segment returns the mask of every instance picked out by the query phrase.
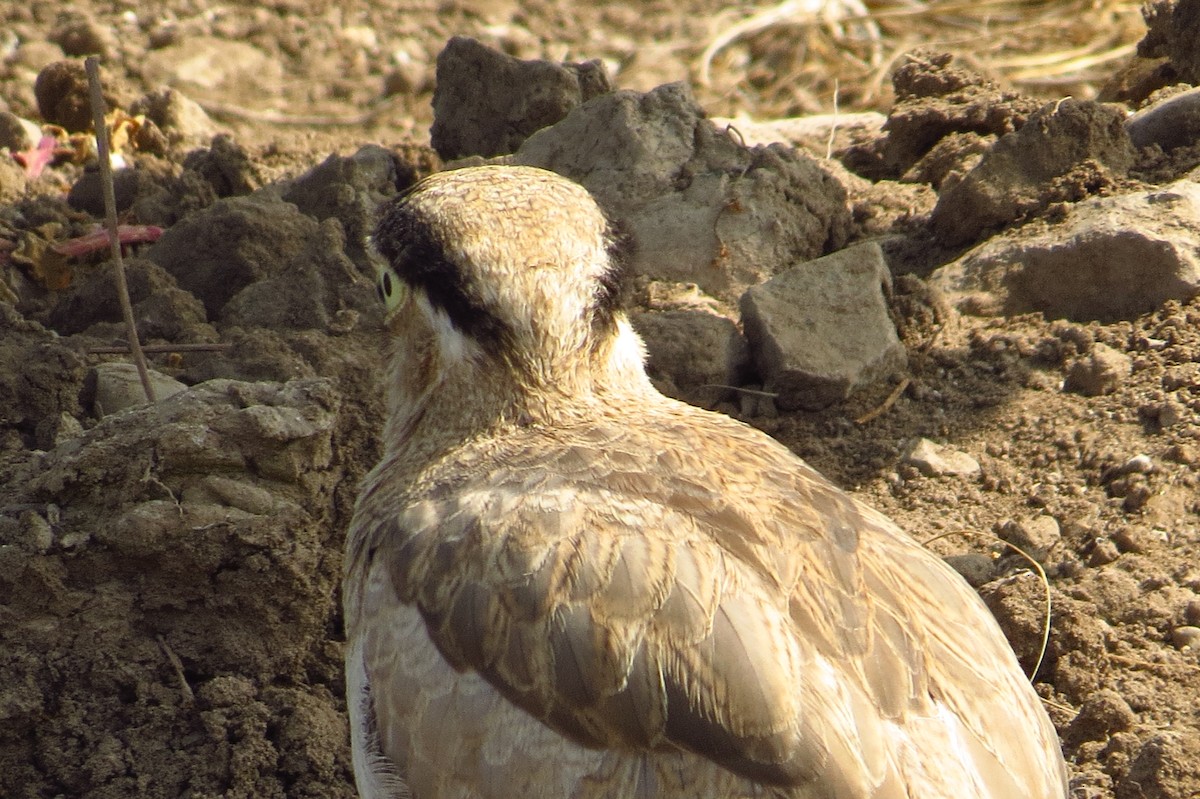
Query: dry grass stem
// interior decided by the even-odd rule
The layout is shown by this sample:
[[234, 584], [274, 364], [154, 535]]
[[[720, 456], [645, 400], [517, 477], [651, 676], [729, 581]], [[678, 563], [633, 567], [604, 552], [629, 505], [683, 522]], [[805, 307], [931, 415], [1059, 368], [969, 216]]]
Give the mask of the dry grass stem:
[[926, 547], [939, 540], [952, 536], [976, 537], [985, 540], [998, 542], [1017, 553], [1030, 564], [1043, 585], [1045, 597], [1044, 610], [1044, 617], [1039, 654], [1034, 667], [1028, 675], [1031, 681], [1042, 666], [1046, 653], [1052, 624], [1052, 596], [1051, 587], [1047, 576], [1042, 566], [1028, 553], [1020, 547], [997, 536], [992, 534], [966, 530], [945, 532], [921, 543]]
[[[196, 344], [175, 344], [145, 345], [141, 347], [142, 352], [151, 354], [164, 353], [209, 352], [228, 350], [232, 345], [228, 343], [198, 343]], [[87, 353], [92, 355], [115, 354], [126, 354], [130, 352], [130, 348], [123, 346], [100, 346], [87, 349]]]
[[129, 346], [147, 401], [153, 403], [156, 398], [134, 320], [122, 255], [110, 156], [109, 130], [105, 120], [106, 109], [99, 74], [99, 65], [96, 57], [88, 57], [85, 61], [85, 67], [88, 78], [92, 111], [107, 227], [118, 295], [127, 332]]
[[[1145, 32], [1140, 3], [1127, 0], [953, 0], [897, 3], [878, 0], [792, 0], [751, 10], [747, 17], [721, 26], [694, 59], [692, 71], [698, 85], [741, 107], [721, 111], [731, 116], [740, 111], [758, 119], [826, 113], [835, 81], [839, 84], [838, 99], [844, 113], [890, 105], [892, 100], [887, 79], [900, 56], [922, 46], [952, 53], [964, 64], [1004, 87], [1047, 97], [1065, 92], [1081, 98], [1094, 97], [1112, 72], [1114, 61], [1130, 57]], [[746, 68], [733, 66], [744, 60]]]

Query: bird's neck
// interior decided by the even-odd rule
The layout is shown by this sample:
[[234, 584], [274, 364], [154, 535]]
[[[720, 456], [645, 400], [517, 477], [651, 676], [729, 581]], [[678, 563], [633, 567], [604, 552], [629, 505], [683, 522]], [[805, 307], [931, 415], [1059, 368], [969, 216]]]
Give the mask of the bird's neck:
[[644, 345], [624, 320], [615, 333], [600, 344], [566, 358], [528, 362], [517, 365], [495, 361], [448, 360], [434, 349], [422, 360], [394, 358], [389, 377], [392, 393], [384, 444], [385, 450], [413, 463], [431, 460], [470, 439], [499, 435], [512, 429], [575, 424], [594, 416], [598, 406], [611, 407], [623, 404], [634, 395], [659, 397], [644, 372]]

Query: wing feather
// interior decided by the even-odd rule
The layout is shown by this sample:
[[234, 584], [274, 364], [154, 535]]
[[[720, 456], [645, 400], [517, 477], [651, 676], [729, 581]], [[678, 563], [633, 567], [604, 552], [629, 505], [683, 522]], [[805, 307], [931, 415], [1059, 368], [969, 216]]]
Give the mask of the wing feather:
[[[455, 668], [476, 670], [508, 699], [550, 727], [586, 746], [633, 750], [685, 748], [764, 785], [798, 786], [819, 778], [835, 797], [865, 797], [901, 785], [920, 764], [903, 763], [903, 733], [948, 712], [962, 719], [962, 757], [991, 759], [979, 772], [1001, 771], [1024, 756], [989, 732], [1004, 709], [971, 692], [993, 673], [1012, 673], [1014, 660], [977, 596], [949, 570], [881, 516], [850, 499], [770, 439], [730, 423], [720, 429], [744, 461], [741, 470], [719, 472], [703, 453], [715, 446], [713, 424], [696, 432], [683, 422], [661, 432], [679, 445], [659, 452], [637, 427], [592, 425], [573, 438], [510, 443], [475, 464], [472, 479], [454, 462], [427, 476], [399, 515], [383, 518], [362, 534], [389, 559], [387, 566], [397, 597], [420, 608], [435, 646]], [[1037, 700], [1028, 687], [1013, 683], [1005, 693]], [[1026, 707], [1018, 728], [1041, 710]]]

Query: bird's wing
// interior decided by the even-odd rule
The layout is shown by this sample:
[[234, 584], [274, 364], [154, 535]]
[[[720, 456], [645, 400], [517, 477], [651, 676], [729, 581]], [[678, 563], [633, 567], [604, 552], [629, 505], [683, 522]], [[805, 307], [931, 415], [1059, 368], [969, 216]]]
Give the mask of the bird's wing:
[[[454, 470], [454, 477], [432, 484], [398, 516], [381, 519], [368, 534], [370, 557], [383, 557], [399, 601], [417, 605], [440, 652], [458, 670], [476, 670], [512, 701], [557, 731], [589, 746], [643, 750], [684, 747], [760, 783], [795, 786], [819, 778], [833, 796], [885, 795], [879, 786], [904, 778], [892, 761], [888, 723], [939, 712], [927, 649], [953, 653], [948, 669], [990, 668], [994, 643], [978, 631], [978, 613], [957, 619], [961, 601], [986, 614], [976, 596], [939, 572], [939, 565], [880, 517], [848, 498], [776, 444], [727, 428], [728, 442], [683, 426], [661, 432], [674, 446], [665, 450], [619, 426], [596, 426], [566, 441], [534, 442], [486, 459], [493, 467]], [[942, 619], [933, 637], [904, 610], [914, 602]], [[739, 460], [714, 468], [714, 447], [734, 446]], [[970, 685], [987, 684], [971, 672], [960, 676]], [[923, 581], [924, 600], [908, 595]]]

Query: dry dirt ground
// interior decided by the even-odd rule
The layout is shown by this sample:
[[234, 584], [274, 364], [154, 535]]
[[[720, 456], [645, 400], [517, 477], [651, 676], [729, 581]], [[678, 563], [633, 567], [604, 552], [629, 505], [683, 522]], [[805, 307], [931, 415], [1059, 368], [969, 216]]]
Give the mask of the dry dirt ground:
[[[96, 51], [104, 54], [111, 103], [124, 107], [164, 83], [202, 104], [216, 128], [181, 121], [144, 145], [124, 186], [124, 221], [166, 228], [153, 260], [131, 250], [130, 287], [154, 367], [188, 385], [215, 380], [175, 401], [100, 418], [94, 366], [124, 359], [95, 351], [121, 338], [118, 306], [100, 255], [58, 260], [24, 248], [84, 234], [99, 213], [94, 177], [63, 155], [35, 180], [7, 160], [0, 170], [0, 268], [0, 793], [22, 798], [353, 796], [340, 668], [338, 593], [341, 542], [358, 481], [373, 461], [381, 415], [379, 315], [361, 248], [362, 211], [438, 164], [428, 147], [435, 57], [451, 35], [467, 34], [522, 58], [602, 59], [618, 87], [643, 90], [689, 78], [711, 115], [772, 117], [834, 110], [892, 110], [890, 71], [913, 46], [932, 43], [1016, 92], [994, 104], [1021, 118], [1048, 98], [1104, 96], [1135, 106], [1155, 88], [1196, 73], [1184, 62], [1129, 60], [1146, 27], [1134, 4], [992, 3], [991, 28], [959, 4], [881, 7], [876, 28], [761, 18], [761, 26], [733, 27], [748, 16], [713, 0], [631, 3], [494, 0], [368, 2], [48, 2], [0, 5], [0, 108], [37, 121], [36, 77], [48, 63]], [[825, 411], [776, 414], [745, 406], [745, 417], [956, 562], [979, 586], [1033, 677], [1062, 735], [1075, 798], [1200, 797], [1200, 300], [1170, 302], [1142, 316], [1103, 323], [953, 314], [926, 289], [928, 271], [959, 253], [929, 233], [933, 190], [918, 177], [907, 189], [852, 192], [856, 239], [886, 234], [897, 279], [891, 307], [909, 354], [908, 385], [878, 384]], [[976, 475], [928, 477], [902, 459], [906, 441], [923, 436], [970, 455], [982, 466]], [[1128, 355], [1130, 368], [1093, 396], [1063, 389], [1067, 370], [1101, 345]], [[1044, 224], [1081, 196], [1184, 175], [1194, 165], [1159, 159], [1133, 178], [1084, 180], [1051, 197]], [[1050, 576], [1050, 635], [1041, 665], [1044, 585], [995, 535], [1026, 539]], [[842, 159], [872, 181], [887, 171], [886, 159], [867, 145]], [[934, 121], [909, 118], [915, 137]]]

